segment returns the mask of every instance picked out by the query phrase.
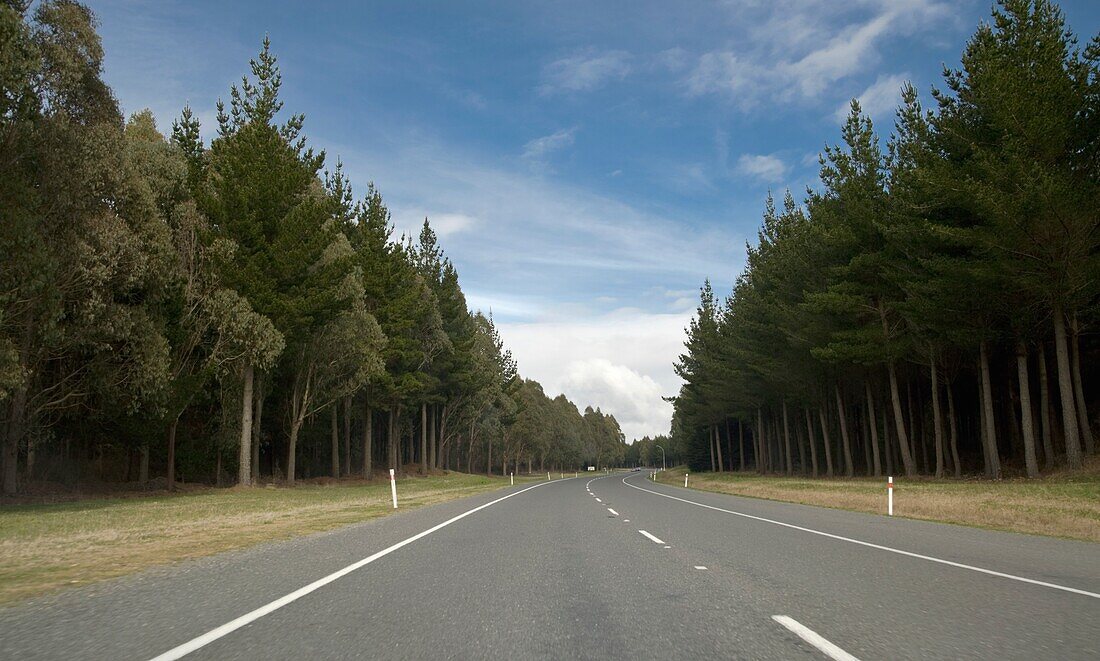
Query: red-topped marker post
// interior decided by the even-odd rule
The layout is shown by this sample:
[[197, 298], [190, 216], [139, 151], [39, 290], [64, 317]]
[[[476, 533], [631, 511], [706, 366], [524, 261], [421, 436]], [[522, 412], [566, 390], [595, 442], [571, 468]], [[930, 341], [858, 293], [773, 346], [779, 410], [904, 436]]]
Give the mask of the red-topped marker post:
[[888, 516], [893, 516], [893, 500], [894, 484], [893, 477], [889, 475], [887, 488], [888, 492]]

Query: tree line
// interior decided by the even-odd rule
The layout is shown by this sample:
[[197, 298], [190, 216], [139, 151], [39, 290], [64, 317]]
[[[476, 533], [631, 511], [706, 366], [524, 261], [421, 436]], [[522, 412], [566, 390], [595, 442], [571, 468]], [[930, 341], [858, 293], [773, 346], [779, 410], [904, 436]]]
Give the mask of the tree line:
[[304, 116], [282, 112], [280, 71], [267, 39], [246, 75], [217, 106], [217, 134], [207, 145], [194, 110], [186, 106], [165, 137], [148, 109], [125, 119], [102, 75], [103, 50], [92, 11], [75, 1], [53, 0], [35, 4], [12, 0], [0, 4], [0, 418], [3, 493], [10, 494], [29, 481], [149, 481], [151, 471], [162, 472], [169, 490], [181, 479], [250, 485], [263, 476], [292, 483], [299, 477], [370, 475], [377, 467], [492, 471], [521, 463], [569, 467], [622, 460], [624, 440], [614, 417], [589, 408], [582, 414], [564, 395], [549, 400], [536, 382], [522, 379], [490, 316], [468, 309], [453, 262], [445, 255], [427, 218], [418, 237], [395, 236], [390, 211], [373, 183], [357, 198], [339, 161], [331, 169], [303, 135]]
[[1081, 48], [1057, 5], [1047, 0], [1002, 0], [967, 43], [958, 69], [944, 69], [943, 88], [931, 89], [932, 108], [924, 108], [914, 87], [905, 84], [892, 133], [883, 149], [871, 120], [853, 100], [840, 144], [826, 146], [820, 158], [820, 186], [800, 202], [788, 191], [779, 205], [768, 195], [756, 245], [748, 245], [746, 265], [725, 301], [718, 300], [708, 280], [676, 369], [684, 383], [675, 401], [673, 430], [694, 468], [827, 475], [929, 474], [938, 477], [980, 472], [996, 480], [1007, 472], [1032, 477], [1061, 466], [1077, 469], [1096, 449], [1089, 394], [1098, 346], [1088, 330], [1096, 324], [1100, 304], [1100, 36]]

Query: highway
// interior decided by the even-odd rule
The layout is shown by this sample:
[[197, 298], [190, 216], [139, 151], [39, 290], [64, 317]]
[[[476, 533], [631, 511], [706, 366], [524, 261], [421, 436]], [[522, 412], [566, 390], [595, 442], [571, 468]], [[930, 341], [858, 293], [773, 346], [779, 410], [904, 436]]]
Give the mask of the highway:
[[1100, 659], [1100, 545], [712, 494], [655, 484], [638, 472], [530, 483], [302, 538], [187, 562], [0, 608], [0, 659], [316, 659], [518, 658], [554, 659], [683, 658], [824, 659]]

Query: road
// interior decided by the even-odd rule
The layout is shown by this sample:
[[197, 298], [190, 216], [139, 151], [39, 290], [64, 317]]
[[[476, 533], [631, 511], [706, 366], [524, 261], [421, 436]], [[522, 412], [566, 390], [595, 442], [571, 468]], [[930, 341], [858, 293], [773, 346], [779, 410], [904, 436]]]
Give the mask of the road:
[[990, 531], [699, 492], [651, 483], [642, 472], [525, 485], [404, 513], [326, 533], [182, 563], [0, 609], [0, 659], [256, 659], [575, 658], [930, 659], [1100, 659], [1100, 545]]

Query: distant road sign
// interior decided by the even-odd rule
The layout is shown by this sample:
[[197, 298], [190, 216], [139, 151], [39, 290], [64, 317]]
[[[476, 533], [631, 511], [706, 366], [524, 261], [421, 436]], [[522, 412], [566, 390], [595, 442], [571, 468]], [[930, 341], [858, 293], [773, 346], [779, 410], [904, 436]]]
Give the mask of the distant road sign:
[[596, 469], [596, 467], [592, 466], [590, 466], [586, 468], [588, 469], [586, 470], [591, 471], [595, 471]]

